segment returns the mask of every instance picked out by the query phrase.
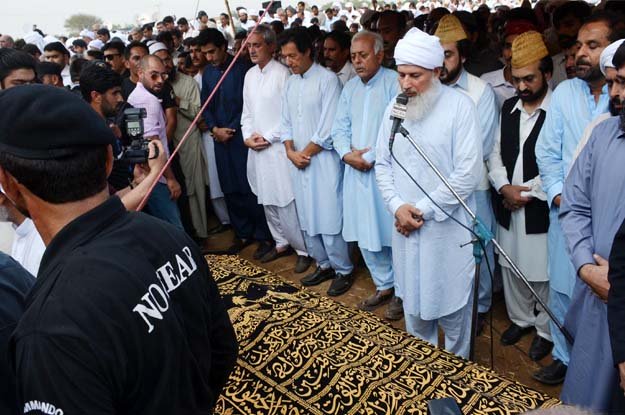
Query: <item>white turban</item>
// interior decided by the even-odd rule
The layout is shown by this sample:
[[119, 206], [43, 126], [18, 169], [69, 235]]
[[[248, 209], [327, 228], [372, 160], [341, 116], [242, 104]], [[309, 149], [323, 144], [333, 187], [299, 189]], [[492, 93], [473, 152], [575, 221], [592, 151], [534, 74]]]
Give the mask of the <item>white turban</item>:
[[248, 13], [247, 9], [243, 8], [239, 8], [237, 12], [239, 13], [243, 13], [247, 15], [248, 15]]
[[51, 35], [48, 35], [43, 38], [44, 44], [45, 45], [47, 45], [51, 43], [59, 42], [59, 40], [55, 37]]
[[444, 51], [441, 45], [438, 37], [429, 35], [417, 28], [413, 28], [406, 33], [403, 39], [399, 40], [395, 48], [394, 57], [397, 65], [416, 65], [431, 70], [435, 68], [443, 66], [444, 58]]
[[88, 44], [88, 49], [91, 50], [101, 50], [104, 46], [104, 42], [98, 39], [97, 39], [90, 41]]
[[81, 37], [87, 37], [93, 39], [95, 39], [95, 34], [91, 31], [87, 30], [89, 29], [85, 29], [81, 31], [80, 34]]
[[159, 51], [164, 50], [168, 50], [166, 45], [164, 43], [160, 42], [153, 42], [148, 45], [149, 50], [149, 53], [152, 55]]
[[600, 56], [600, 69], [604, 76], [606, 76], [606, 68], [616, 68], [612, 62], [614, 55], [619, 47], [625, 40], [625, 39], [619, 39], [606, 47], [602, 52]]
[[33, 44], [37, 46], [40, 52], [42, 53], [45, 46], [44, 38], [37, 32], [34, 31], [29, 33], [24, 36], [24, 41], [29, 44]]
[[257, 10], [255, 9], [249, 9], [249, 11], [248, 15], [251, 16], [257, 16], [257, 18], [259, 14]]

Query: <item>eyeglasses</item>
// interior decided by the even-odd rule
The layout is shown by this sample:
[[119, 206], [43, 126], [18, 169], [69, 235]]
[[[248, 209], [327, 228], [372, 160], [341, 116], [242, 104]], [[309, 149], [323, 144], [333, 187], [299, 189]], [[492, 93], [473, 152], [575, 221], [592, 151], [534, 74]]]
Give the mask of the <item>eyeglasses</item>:
[[160, 78], [164, 81], [166, 81], [167, 80], [169, 76], [168, 73], [151, 72], [150, 75], [151, 79], [154, 81], [158, 80]]
[[117, 56], [121, 56], [121, 54], [119, 53], [114, 53], [110, 54], [104, 55], [104, 59], [107, 61], [111, 61]]

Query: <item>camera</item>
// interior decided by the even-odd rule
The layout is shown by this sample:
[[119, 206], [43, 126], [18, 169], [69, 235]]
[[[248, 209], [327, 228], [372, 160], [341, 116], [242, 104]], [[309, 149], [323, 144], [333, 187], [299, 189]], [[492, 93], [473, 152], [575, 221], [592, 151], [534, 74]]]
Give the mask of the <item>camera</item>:
[[126, 139], [122, 144], [122, 151], [119, 159], [135, 164], [147, 163], [149, 152], [148, 144], [149, 140], [144, 139], [144, 127], [143, 120], [146, 116], [146, 112], [145, 108], [126, 108], [123, 113], [123, 127]]

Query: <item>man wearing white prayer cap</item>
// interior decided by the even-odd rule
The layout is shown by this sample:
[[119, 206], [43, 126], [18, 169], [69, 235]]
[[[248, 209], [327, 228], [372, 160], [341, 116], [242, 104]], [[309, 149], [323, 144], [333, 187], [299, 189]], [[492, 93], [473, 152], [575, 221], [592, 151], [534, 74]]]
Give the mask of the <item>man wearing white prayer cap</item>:
[[[625, 39], [619, 39], [608, 46], [601, 52], [599, 65], [601, 72], [605, 76], [610, 99], [609, 104], [609, 111], [601, 114], [594, 119], [586, 128], [582, 137], [574, 153], [573, 161], [576, 160], [588, 141], [594, 128], [603, 121], [612, 116], [616, 116], [620, 114], [623, 108], [623, 104], [620, 98], [620, 94], [624, 87], [621, 81], [617, 80], [617, 70], [612, 62], [614, 55]], [[572, 167], [572, 162], [570, 167]]]
[[[448, 217], [448, 214], [467, 227], [471, 227], [471, 219], [450, 192], [401, 134], [396, 134], [390, 150], [389, 145], [392, 122], [389, 118], [395, 99], [387, 108], [378, 136], [375, 169], [377, 182], [386, 205], [395, 220], [395, 229], [391, 240], [396, 294], [402, 298], [407, 332], [436, 345], [438, 344], [438, 326], [445, 334], [445, 349], [466, 358], [469, 354], [473, 283], [475, 267], [472, 252], [470, 232]], [[405, 120], [403, 126], [430, 157], [446, 178], [468, 205], [475, 209], [474, 192], [480, 182], [483, 167], [480, 129], [476, 108], [468, 96], [440, 83], [439, 77], [444, 58], [444, 52], [438, 37], [431, 36], [413, 27], [398, 43], [394, 53], [401, 89], [409, 98]], [[410, 176], [418, 182], [427, 195], [415, 185]]]
[[104, 44], [101, 40], [97, 39], [94, 39], [88, 43], [88, 50], [100, 50], [103, 48]]
[[249, 16], [248, 10], [242, 7], [237, 9], [237, 11], [241, 28], [247, 31], [249, 31], [254, 27], [255, 23], [256, 22], [248, 18], [248, 14]]
[[95, 39], [95, 34], [87, 29], [83, 29], [80, 33], [80, 37], [87, 43], [88, 43]]

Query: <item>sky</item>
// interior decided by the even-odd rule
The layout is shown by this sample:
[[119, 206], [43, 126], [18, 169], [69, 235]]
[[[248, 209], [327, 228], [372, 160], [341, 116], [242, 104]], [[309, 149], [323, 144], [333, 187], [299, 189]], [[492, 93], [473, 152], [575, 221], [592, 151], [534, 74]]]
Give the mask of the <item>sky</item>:
[[[156, 12], [161, 18], [167, 15], [190, 18], [194, 16], [198, 4], [198, 0], [53, 0], [3, 0], [0, 9], [0, 33], [7, 33], [16, 38], [22, 37], [35, 23], [44, 33], [57, 35], [65, 33], [64, 24], [65, 19], [72, 14], [79, 13], [93, 14], [103, 19], [105, 23], [116, 24], [135, 23], [137, 17], [142, 15], [150, 16]], [[199, 0], [199, 6], [199, 10], [205, 10], [209, 16], [216, 16], [225, 10], [225, 0]], [[229, 0], [232, 10], [240, 6], [259, 9], [261, 5], [261, 0]], [[290, 4], [296, 5], [297, 1], [282, 0], [283, 7]]]

